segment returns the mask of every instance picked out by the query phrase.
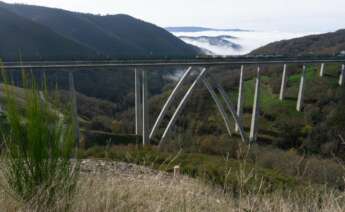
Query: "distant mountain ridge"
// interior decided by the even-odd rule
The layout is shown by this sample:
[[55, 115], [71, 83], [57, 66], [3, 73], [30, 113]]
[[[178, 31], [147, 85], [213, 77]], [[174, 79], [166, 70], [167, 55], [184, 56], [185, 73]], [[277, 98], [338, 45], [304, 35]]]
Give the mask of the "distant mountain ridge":
[[[7, 4], [0, 1], [1, 16], [1, 26], [8, 25], [8, 29], [2, 27], [0, 37], [0, 57], [7, 58], [13, 58], [13, 52], [21, 52], [23, 57], [52, 57], [54, 56], [67, 57], [71, 56], [65, 52], [74, 52], [75, 57], [79, 57], [83, 58], [88, 57], [116, 58], [121, 57], [155, 57], [194, 56], [199, 53], [197, 48], [185, 43], [164, 29], [149, 23], [139, 20], [127, 15], [112, 15], [102, 16], [72, 12], [64, 10], [44, 7], [19, 4]], [[43, 46], [40, 39], [27, 39], [23, 36], [27, 34], [38, 33], [34, 30], [40, 31], [39, 35], [47, 42]], [[55, 47], [66, 45], [67, 42], [69, 46], [61, 50]], [[60, 38], [52, 44], [49, 37]], [[3, 40], [9, 41], [7, 45]], [[33, 47], [27, 49], [27, 45]], [[9, 54], [5, 53], [8, 51], [12, 52]], [[15, 41], [20, 41], [17, 45]]]
[[195, 32], [212, 31], [223, 31], [228, 32], [235, 31], [233, 32], [244, 31], [250, 31], [252, 30], [236, 29], [219, 29], [203, 27], [187, 26], [184, 26], [180, 27], [166, 27], [165, 29], [171, 32], [175, 32], [173, 33], [180, 32]]
[[[200, 47], [200, 43], [214, 47], [223, 48], [227, 49], [226, 48], [235, 50], [239, 50], [243, 47], [242, 46], [232, 41], [237, 39], [236, 37], [228, 35], [221, 35], [217, 36], [180, 36], [178, 37], [187, 43], [191, 43], [192, 45], [195, 41], [195, 45], [198, 42]], [[206, 48], [202, 48], [205, 54], [212, 55], [216, 54], [214, 53], [208, 49], [208, 51], [205, 51]]]
[[272, 55], [295, 56], [318, 55], [336, 55], [345, 52], [345, 29], [344, 29], [333, 32], [323, 34], [313, 35], [292, 39], [279, 41], [271, 43], [265, 46], [259, 48], [251, 52], [250, 55]]

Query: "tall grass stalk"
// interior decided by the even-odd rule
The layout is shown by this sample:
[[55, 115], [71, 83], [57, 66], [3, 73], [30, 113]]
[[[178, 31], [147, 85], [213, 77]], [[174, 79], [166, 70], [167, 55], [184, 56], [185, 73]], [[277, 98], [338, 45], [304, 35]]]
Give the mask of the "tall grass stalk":
[[[22, 81], [25, 92], [25, 105], [21, 111], [16, 99], [16, 89], [9, 82], [7, 73], [1, 69], [4, 84], [5, 104], [5, 113], [8, 129], [2, 133], [1, 139], [4, 144], [4, 152], [2, 156], [4, 177], [6, 182], [6, 190], [14, 197], [32, 210], [42, 211], [55, 206], [53, 205], [63, 199], [72, 199], [79, 172], [79, 163], [75, 160], [70, 160], [75, 154], [75, 136], [73, 124], [67, 116], [62, 117], [57, 114], [45, 100], [43, 100], [35, 80], [22, 70]], [[47, 96], [47, 91], [42, 93]], [[68, 209], [68, 203], [65, 208]]]

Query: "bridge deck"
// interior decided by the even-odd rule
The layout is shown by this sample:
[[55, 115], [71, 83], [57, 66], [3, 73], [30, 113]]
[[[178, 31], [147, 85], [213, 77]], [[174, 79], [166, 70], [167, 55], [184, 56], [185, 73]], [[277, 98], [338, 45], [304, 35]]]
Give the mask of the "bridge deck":
[[281, 64], [308, 64], [331, 63], [345, 63], [345, 57], [335, 57], [315, 58], [317, 59], [309, 58], [308, 59], [302, 58], [268, 58], [252, 57], [238, 58], [221, 58], [199, 59], [173, 60], [113, 60], [101, 61], [97, 60], [61, 61], [34, 61], [12, 62], [7, 62], [3, 63], [3, 68], [7, 70], [20, 69], [78, 69], [101, 68], [139, 68], [162, 67], [197, 66], [214, 66], [247, 65]]

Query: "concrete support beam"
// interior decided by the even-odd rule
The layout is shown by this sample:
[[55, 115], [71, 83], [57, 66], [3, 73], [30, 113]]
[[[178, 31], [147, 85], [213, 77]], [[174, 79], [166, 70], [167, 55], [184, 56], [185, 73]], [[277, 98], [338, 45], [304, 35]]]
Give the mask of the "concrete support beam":
[[255, 142], [257, 139], [257, 134], [258, 128], [257, 123], [258, 125], [259, 111], [260, 92], [260, 67], [258, 67], [257, 70], [256, 82], [255, 89], [253, 107], [252, 116], [250, 133], [249, 140], [251, 142]]
[[141, 135], [142, 133], [142, 117], [141, 94], [141, 72], [136, 69], [134, 70], [135, 78], [135, 134], [137, 135]]
[[299, 90], [297, 102], [296, 110], [300, 112], [302, 111], [304, 104], [304, 96], [305, 82], [306, 66], [307, 65], [303, 65], [303, 68], [301, 76]]
[[169, 132], [172, 126], [173, 125], [174, 125], [177, 118], [181, 112], [188, 100], [192, 93], [192, 92], [202, 77], [206, 72], [207, 71], [206, 68], [204, 68], [197, 77], [188, 90], [181, 101], [174, 113], [165, 130], [159, 144], [159, 147], [164, 143]]
[[284, 100], [286, 87], [288, 78], [287, 77], [287, 66], [285, 63], [284, 65], [282, 77], [281, 86], [279, 98], [282, 102]]
[[192, 67], [189, 67], [181, 78], [177, 84], [169, 97], [163, 107], [152, 129], [150, 135], [150, 139], [152, 139], [161, 123], [172, 102], [173, 102], [176, 97], [178, 92], [187, 78], [190, 74], [192, 70]]
[[[243, 106], [244, 96], [243, 98], [244, 92], [244, 64], [243, 66], [242, 64], [240, 73], [239, 88], [238, 96], [237, 109], [237, 115], [238, 119], [242, 120], [243, 112]], [[238, 133], [240, 129], [239, 128], [238, 124], [236, 122], [235, 128], [235, 132], [237, 132]]]
[[148, 79], [147, 75], [148, 75], [147, 71], [142, 71], [142, 140], [143, 145], [149, 144], [150, 143], [149, 138], [149, 115], [148, 96]]
[[230, 137], [231, 136], [232, 136], [231, 130], [230, 125], [231, 127], [230, 121], [225, 110], [218, 97], [214, 89], [207, 79], [204, 77], [202, 77], [202, 79], [203, 83], [209, 92], [217, 107], [219, 112], [222, 117], [226, 127], [227, 131]]
[[341, 87], [344, 83], [345, 73], [345, 64], [342, 65], [340, 76], [339, 79], [339, 84]]
[[323, 77], [324, 75], [325, 63], [322, 63], [320, 69], [320, 77]]
[[76, 147], [78, 148], [79, 147], [80, 133], [79, 123], [78, 118], [77, 101], [75, 85], [74, 80], [74, 73], [71, 71], [69, 71], [69, 88], [71, 97], [72, 105], [72, 120], [75, 130]]

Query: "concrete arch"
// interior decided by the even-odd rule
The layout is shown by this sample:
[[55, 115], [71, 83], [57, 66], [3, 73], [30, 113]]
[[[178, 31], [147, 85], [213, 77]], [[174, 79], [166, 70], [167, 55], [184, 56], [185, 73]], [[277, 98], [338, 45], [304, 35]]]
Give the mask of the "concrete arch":
[[[209, 92], [219, 111], [224, 121], [227, 130], [229, 135], [232, 135], [230, 127], [230, 121], [227, 114], [223, 104], [220, 101], [213, 84], [214, 83], [217, 90], [224, 101], [226, 107], [231, 114], [235, 122], [239, 129], [240, 135], [243, 142], [247, 142], [247, 139], [243, 129], [242, 123], [237, 115], [233, 106], [230, 100], [222, 86], [218, 82], [213, 79], [211, 84], [205, 75], [206, 73], [206, 68], [204, 68], [199, 74], [188, 90], [179, 104], [168, 124], [161, 138], [159, 145], [160, 147], [164, 143], [169, 132], [172, 126], [175, 122], [184, 107], [190, 96], [195, 87], [199, 83], [200, 79]], [[168, 107], [164, 107], [170, 105], [172, 100], [176, 94], [176, 92], [173, 92], [168, 99], [162, 110], [156, 122], [157, 124], [162, 120], [158, 120], [163, 118]], [[175, 88], [177, 91], [180, 84], [180, 82], [184, 81], [186, 77], [182, 77], [178, 84]], [[186, 72], [185, 75], [189, 75]], [[159, 125], [155, 125], [156, 128]]]

